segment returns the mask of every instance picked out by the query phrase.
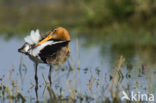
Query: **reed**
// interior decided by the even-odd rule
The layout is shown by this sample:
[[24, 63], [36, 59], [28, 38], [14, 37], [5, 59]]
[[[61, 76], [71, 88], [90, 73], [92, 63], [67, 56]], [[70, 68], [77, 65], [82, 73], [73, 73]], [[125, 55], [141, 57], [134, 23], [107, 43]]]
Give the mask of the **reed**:
[[[77, 64], [73, 65], [73, 64], [69, 62], [67, 63], [67, 67], [64, 67], [64, 70], [58, 70], [53, 72], [57, 72], [52, 81], [52, 85], [50, 85], [50, 84], [46, 77], [44, 73], [42, 73], [42, 78], [43, 82], [44, 83], [37, 85], [32, 81], [30, 82], [31, 88], [30, 90], [37, 90], [35, 99], [36, 98], [35, 102], [38, 103], [42, 102], [47, 103], [51, 102], [60, 103], [60, 102], [65, 103], [85, 102], [86, 103], [90, 102], [107, 103], [119, 103], [123, 102], [127, 103], [131, 101], [121, 101], [121, 91], [130, 91], [130, 88], [131, 84], [123, 85], [122, 83], [125, 79], [129, 79], [131, 78], [127, 78], [127, 74], [123, 73], [123, 69], [126, 63], [125, 57], [121, 56], [114, 66], [112, 73], [111, 74], [113, 75], [105, 74], [104, 74], [102, 69], [98, 68], [90, 69], [92, 68], [86, 68], [84, 69], [80, 68], [80, 63], [79, 61], [77, 66]], [[16, 78], [15, 80], [12, 76], [18, 77], [13, 69], [11, 69], [8, 75], [8, 77], [2, 77], [0, 80], [0, 97], [1, 103], [5, 103], [5, 101], [9, 101], [10, 103], [19, 102], [25, 103], [29, 102], [29, 98], [19, 89], [21, 85], [19, 84], [20, 80]], [[150, 72], [146, 72], [148, 73], [142, 74], [148, 76], [147, 82], [149, 83], [149, 90], [151, 94], [154, 90], [152, 82], [153, 78], [153, 74]], [[137, 93], [140, 89], [139, 82], [135, 81], [135, 90]], [[85, 82], [85, 86], [82, 87], [83, 82], [82, 80], [81, 73], [85, 73], [82, 75], [88, 75], [88, 77], [84, 78]], [[27, 69], [23, 59], [21, 59], [20, 69], [24, 68]], [[133, 70], [129, 71], [129, 65], [128, 67], [126, 66], [128, 70], [127, 72], [130, 76]], [[40, 94], [45, 98], [40, 100]], [[7, 79], [9, 83], [9, 84], [5, 83], [6, 78], [9, 78]], [[58, 86], [56, 89], [56, 86], [55, 82], [58, 82]], [[37, 91], [41, 88], [42, 92]], [[101, 77], [102, 76], [103, 76], [102, 81], [100, 81]], [[22, 79], [22, 85], [23, 83], [25, 79]], [[63, 80], [62, 79], [62, 78], [67, 78]], [[60, 85], [63, 83], [65, 85]], [[136, 103], [140, 103], [139, 101]], [[58, 74], [63, 73], [60, 75]], [[23, 89], [25, 89], [24, 86]], [[78, 49], [78, 44], [77, 47]], [[109, 79], [107, 78], [110, 77]], [[26, 78], [29, 79], [31, 78]]]

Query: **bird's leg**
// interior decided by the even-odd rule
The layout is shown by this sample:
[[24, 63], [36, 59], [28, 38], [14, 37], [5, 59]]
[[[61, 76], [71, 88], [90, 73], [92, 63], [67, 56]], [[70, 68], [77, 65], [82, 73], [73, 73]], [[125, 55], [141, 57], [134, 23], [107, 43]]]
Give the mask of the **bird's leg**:
[[35, 64], [35, 83], [36, 81], [35, 89], [36, 97], [36, 101], [38, 101], [38, 79], [37, 72], [37, 68], [38, 64], [36, 62]]
[[52, 69], [52, 65], [50, 65], [49, 73], [48, 78], [51, 86], [52, 83], [51, 78]]
[[35, 65], [35, 80], [37, 85], [38, 83], [38, 79], [37, 72], [37, 68], [38, 64], [36, 62]]

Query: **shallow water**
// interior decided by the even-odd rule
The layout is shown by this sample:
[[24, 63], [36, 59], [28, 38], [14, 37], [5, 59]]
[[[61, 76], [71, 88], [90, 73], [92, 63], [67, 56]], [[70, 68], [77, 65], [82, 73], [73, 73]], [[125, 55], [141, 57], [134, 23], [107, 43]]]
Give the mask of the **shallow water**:
[[[124, 77], [120, 77], [118, 81], [120, 85], [119, 88], [119, 92], [122, 92], [123, 90], [130, 91], [128, 92], [137, 90], [142, 93], [151, 93], [156, 94], [156, 79], [155, 81], [156, 73], [155, 62], [150, 61], [146, 63], [144, 57], [145, 55], [149, 56], [148, 52], [140, 52], [140, 50], [132, 50], [132, 56], [131, 53], [131, 49], [125, 51], [121, 49], [119, 50], [114, 48], [111, 44], [107, 43], [102, 47], [97, 44], [93, 46], [89, 47], [85, 46], [86, 43], [84, 38], [73, 38], [70, 44], [71, 51], [71, 55], [68, 61], [73, 68], [73, 71], [69, 70], [69, 65], [67, 63], [60, 67], [54, 67], [52, 74], [52, 89], [56, 95], [60, 95], [60, 90], [63, 90], [63, 97], [67, 97], [67, 96], [71, 95], [71, 90], [75, 90], [78, 92], [74, 93], [78, 96], [80, 94], [89, 96], [93, 98], [96, 102], [97, 100], [102, 101], [106, 96], [111, 97], [111, 92], [109, 95], [107, 88], [111, 80], [110, 80], [114, 75], [114, 70], [116, 67], [120, 56], [123, 55], [126, 60], [122, 66], [121, 71]], [[28, 57], [17, 52], [18, 48], [20, 48], [25, 41], [14, 38], [7, 41], [2, 37], [0, 39], [0, 56], [1, 60], [0, 65], [0, 78], [4, 78], [4, 85], [12, 87], [12, 81], [14, 81], [20, 92], [22, 94], [25, 96], [27, 102], [36, 101], [35, 82], [34, 77], [34, 68], [33, 63]], [[48, 81], [48, 76], [49, 66], [45, 64], [40, 64], [38, 68], [39, 88], [37, 93], [38, 95], [39, 101], [45, 101], [49, 99], [49, 95], [47, 90], [45, 90], [46, 85], [43, 76], [45, 77], [46, 81]], [[119, 97], [121, 97], [122, 93], [119, 93]], [[79, 66], [80, 70], [78, 68]]]

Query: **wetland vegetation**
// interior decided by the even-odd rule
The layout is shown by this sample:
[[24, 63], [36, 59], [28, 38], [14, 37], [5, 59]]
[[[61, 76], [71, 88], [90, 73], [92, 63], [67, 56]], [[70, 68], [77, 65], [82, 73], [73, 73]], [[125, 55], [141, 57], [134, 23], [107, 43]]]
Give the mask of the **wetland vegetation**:
[[[131, 91], [156, 95], [156, 57], [155, 53], [156, 47], [156, 1], [152, 0], [51, 0], [21, 0], [1, 0], [0, 3], [0, 58], [0, 102], [3, 103], [48, 103], [54, 102], [59, 103], [80, 103], [78, 102], [87, 103], [93, 102], [102, 103], [119, 103], [123, 102], [128, 103], [132, 101], [121, 101], [122, 91], [124, 91], [130, 95]], [[39, 84], [35, 86], [33, 63], [26, 57], [17, 53], [17, 49], [22, 45], [24, 36], [28, 35], [32, 29], [39, 29], [41, 33], [43, 33], [52, 29], [58, 26], [62, 26], [68, 29], [72, 38], [70, 45], [71, 51], [71, 56], [67, 63], [60, 67], [54, 67], [52, 74], [52, 86], [50, 86], [47, 78], [48, 72], [48, 66], [41, 64], [39, 67]], [[144, 101], [135, 101], [136, 103], [141, 103]]]

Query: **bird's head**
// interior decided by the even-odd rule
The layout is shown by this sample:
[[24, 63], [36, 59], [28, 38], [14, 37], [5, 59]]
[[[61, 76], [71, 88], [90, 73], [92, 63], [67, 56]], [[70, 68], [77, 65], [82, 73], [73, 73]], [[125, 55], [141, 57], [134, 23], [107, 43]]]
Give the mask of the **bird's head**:
[[65, 28], [61, 27], [58, 27], [53, 30], [52, 31], [52, 35], [53, 37], [51, 38], [64, 41], [70, 41], [70, 36], [68, 32]]
[[51, 39], [65, 41], [70, 41], [70, 36], [68, 32], [65, 28], [61, 27], [56, 27], [58, 28], [53, 29], [48, 36], [43, 39], [43, 40], [36, 44], [36, 46], [37, 46]]

